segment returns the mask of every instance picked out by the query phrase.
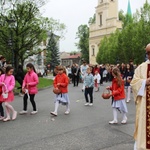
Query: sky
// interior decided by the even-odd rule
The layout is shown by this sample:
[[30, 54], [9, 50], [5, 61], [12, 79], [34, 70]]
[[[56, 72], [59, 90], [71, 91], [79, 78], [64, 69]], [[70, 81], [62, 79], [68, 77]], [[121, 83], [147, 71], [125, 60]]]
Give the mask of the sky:
[[[88, 24], [89, 18], [93, 16], [95, 12], [95, 8], [98, 4], [98, 0], [49, 0], [49, 2], [43, 7], [42, 7], [41, 11], [44, 17], [47, 17], [55, 19], [60, 21], [60, 23], [64, 23], [66, 25], [67, 33], [64, 34], [65, 38], [60, 40], [60, 52], [65, 51], [67, 52], [76, 51], [78, 50], [76, 46], [75, 45], [78, 41], [78, 39], [76, 39], [76, 32], [78, 31], [78, 27], [83, 24], [89, 25]], [[132, 14], [136, 12], [136, 9], [140, 9], [143, 5], [145, 2], [145, 0], [130, 0]], [[118, 11], [121, 10], [122, 10], [125, 12], [127, 12], [128, 0], [118, 0]], [[150, 0], [147, 1], [150, 2]]]

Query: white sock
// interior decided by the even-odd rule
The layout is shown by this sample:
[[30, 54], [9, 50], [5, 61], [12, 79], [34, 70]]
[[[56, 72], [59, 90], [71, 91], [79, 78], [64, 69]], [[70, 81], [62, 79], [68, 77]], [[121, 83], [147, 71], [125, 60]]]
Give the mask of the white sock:
[[83, 82], [83, 86], [82, 89], [85, 90], [85, 86]]
[[117, 109], [115, 108], [113, 108], [113, 116], [115, 121], [117, 121]]
[[131, 86], [128, 86], [127, 91], [127, 100], [130, 100]]
[[135, 140], [134, 146], [134, 150], [137, 150], [136, 146], [136, 142]]
[[69, 104], [66, 105], [67, 111], [71, 111], [70, 110]]
[[126, 113], [123, 113], [123, 120], [127, 118]]
[[54, 112], [57, 113], [59, 105], [59, 102], [57, 100], [55, 103], [55, 108]]

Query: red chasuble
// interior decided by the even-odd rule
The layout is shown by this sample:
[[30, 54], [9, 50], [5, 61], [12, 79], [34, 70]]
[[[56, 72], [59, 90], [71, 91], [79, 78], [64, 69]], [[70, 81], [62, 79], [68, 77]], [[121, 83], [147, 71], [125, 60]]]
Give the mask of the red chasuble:
[[[146, 149], [150, 149], [150, 86], [147, 86], [146, 95]], [[148, 64], [147, 74], [147, 78], [150, 77], [150, 64]]]

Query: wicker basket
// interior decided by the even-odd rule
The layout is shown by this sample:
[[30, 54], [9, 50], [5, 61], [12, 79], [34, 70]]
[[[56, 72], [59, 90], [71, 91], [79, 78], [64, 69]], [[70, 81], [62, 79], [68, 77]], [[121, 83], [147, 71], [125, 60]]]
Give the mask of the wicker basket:
[[102, 96], [103, 99], [109, 99], [111, 97], [110, 92], [110, 90], [104, 90]]

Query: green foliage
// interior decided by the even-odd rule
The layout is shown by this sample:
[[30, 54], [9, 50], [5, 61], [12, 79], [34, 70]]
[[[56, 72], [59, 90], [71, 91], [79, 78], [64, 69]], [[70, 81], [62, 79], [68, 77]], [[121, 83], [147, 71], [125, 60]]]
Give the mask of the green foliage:
[[[58, 43], [59, 37], [55, 35], [52, 33], [50, 33], [50, 36], [49, 41], [47, 46], [47, 50], [48, 54], [46, 60], [48, 65], [50, 63], [52, 68], [56, 67], [55, 66], [60, 64], [60, 60], [59, 51]], [[51, 62], [48, 62], [49, 61]]]
[[96, 14], [94, 14], [93, 17], [90, 17], [88, 22], [90, 25], [95, 23], [96, 21]]
[[79, 42], [75, 45], [79, 48], [77, 49], [80, 49], [82, 55], [82, 59], [83, 59], [87, 62], [89, 62], [89, 27], [86, 25], [80, 25], [78, 28], [78, 32], [76, 33], [77, 37], [79, 40]]
[[[51, 31], [59, 33], [62, 38], [64, 33], [65, 27], [65, 25], [60, 23], [57, 21], [51, 18], [45, 18], [41, 16], [39, 8], [45, 4], [47, 0], [26, 0], [22, 1], [18, 0], [14, 0], [12, 1], [8, 1], [7, 0], [4, 6], [4, 4], [1, 4], [0, 14], [0, 54], [4, 55], [8, 61], [10, 59], [12, 64], [14, 59], [14, 63], [16, 69], [19, 63], [23, 64], [25, 59], [35, 54], [37, 54], [42, 51], [37, 49], [41, 42], [47, 39], [47, 31]], [[9, 7], [5, 8], [5, 5], [6, 5], [11, 7]]]
[[69, 53], [71, 54], [69, 55], [75, 55], [79, 52], [75, 51], [73, 51]]
[[102, 40], [100, 45], [98, 54], [96, 59], [98, 63], [122, 63], [120, 62], [128, 63], [130, 59], [134, 59], [134, 63], [139, 64], [144, 61], [145, 57], [145, 46], [149, 43], [150, 39], [150, 33], [149, 35], [150, 27], [150, 4], [146, 3], [145, 3], [143, 7], [135, 14], [133, 18], [131, 16], [127, 15], [123, 15], [123, 13], [121, 10], [119, 17], [123, 22], [123, 27], [122, 31], [117, 31], [113, 34], [108, 37], [106, 37]]

